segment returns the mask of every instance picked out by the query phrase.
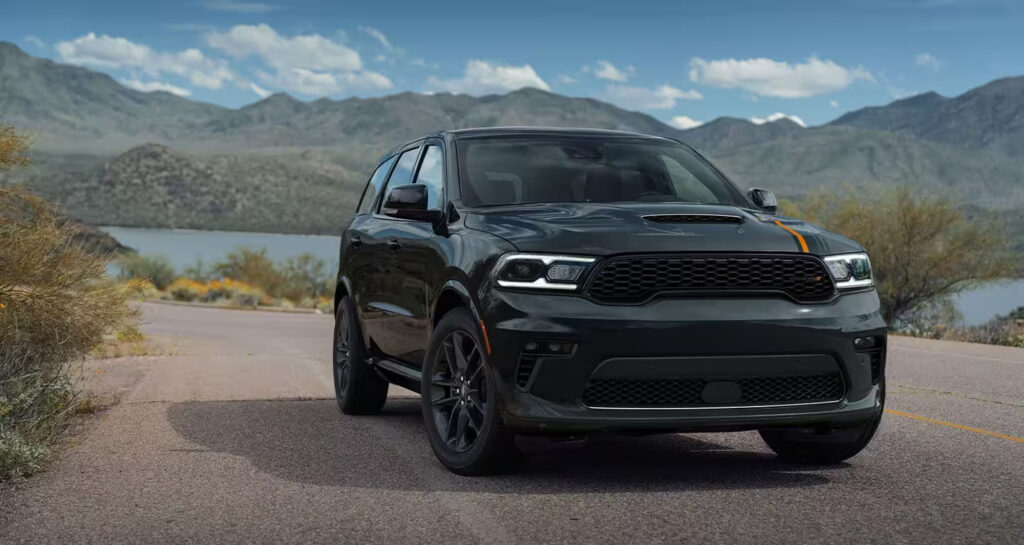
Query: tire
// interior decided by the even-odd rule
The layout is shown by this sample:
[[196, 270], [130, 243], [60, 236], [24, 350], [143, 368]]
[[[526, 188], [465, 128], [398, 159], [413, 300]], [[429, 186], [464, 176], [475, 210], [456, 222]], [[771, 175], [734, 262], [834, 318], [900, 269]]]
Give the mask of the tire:
[[350, 298], [346, 296], [339, 303], [335, 321], [332, 365], [336, 398], [339, 407], [342, 413], [350, 415], [374, 414], [380, 412], [385, 403], [389, 384], [374, 371], [367, 361], [366, 352], [355, 311], [355, 307]]
[[519, 457], [514, 434], [506, 429], [500, 415], [499, 401], [492, 369], [489, 365], [478, 325], [466, 308], [457, 308], [444, 315], [432, 336], [424, 362], [421, 388], [422, 410], [428, 440], [436, 456], [445, 467], [457, 474], [471, 476], [490, 474], [509, 469]]
[[760, 430], [761, 437], [780, 458], [786, 461], [803, 464], [835, 464], [853, 457], [869, 444], [878, 428], [884, 413], [885, 385], [883, 380], [881, 384], [881, 407], [877, 417], [855, 426], [834, 429], [825, 433], [817, 433], [799, 430], [772, 429]]

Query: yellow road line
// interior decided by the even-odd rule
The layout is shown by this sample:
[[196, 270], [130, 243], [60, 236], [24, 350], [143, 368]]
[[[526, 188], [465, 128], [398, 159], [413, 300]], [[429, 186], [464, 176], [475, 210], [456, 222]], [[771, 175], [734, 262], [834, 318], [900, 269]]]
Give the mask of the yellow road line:
[[922, 416], [889, 409], [886, 409], [885, 412], [913, 419], [940, 425], [972, 432], [980, 434], [1009, 440], [1015, 442], [1024, 443], [1024, 438], [1008, 435], [977, 428], [962, 425], [930, 418]]
[[796, 237], [803, 252], [805, 253], [809, 253], [809, 249], [807, 244], [804, 238], [800, 233], [793, 229], [785, 225], [779, 220], [775, 220], [774, 223], [781, 227], [792, 234]]

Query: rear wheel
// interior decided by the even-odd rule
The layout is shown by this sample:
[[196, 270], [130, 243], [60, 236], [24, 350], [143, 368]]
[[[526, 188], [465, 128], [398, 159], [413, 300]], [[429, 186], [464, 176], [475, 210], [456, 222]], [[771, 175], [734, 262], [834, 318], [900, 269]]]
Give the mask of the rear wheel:
[[[876, 417], [859, 425], [834, 429], [819, 433], [803, 430], [770, 429], [760, 430], [760, 435], [767, 444], [781, 459], [797, 463], [818, 464], [829, 464], [838, 463], [854, 456], [870, 443], [881, 421], [883, 412], [881, 409]], [[881, 385], [881, 404], [884, 409], [885, 387], [884, 380]]]
[[507, 468], [518, 456], [513, 434], [506, 429], [500, 417], [495, 383], [477, 324], [466, 309], [455, 309], [444, 316], [435, 330], [425, 359], [421, 391], [423, 415], [429, 442], [439, 460], [451, 471], [463, 475], [483, 475]]
[[352, 301], [347, 295], [339, 303], [337, 311], [334, 332], [333, 367], [334, 384], [337, 402], [341, 411], [346, 414], [374, 414], [381, 410], [386, 400], [388, 388], [388, 383], [377, 375], [367, 361], [365, 348]]

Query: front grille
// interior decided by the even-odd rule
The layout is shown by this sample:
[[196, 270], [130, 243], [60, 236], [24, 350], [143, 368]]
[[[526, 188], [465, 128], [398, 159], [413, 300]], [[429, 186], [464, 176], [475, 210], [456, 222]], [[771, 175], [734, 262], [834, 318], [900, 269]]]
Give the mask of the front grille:
[[597, 271], [588, 289], [590, 296], [600, 301], [614, 303], [638, 303], [660, 294], [678, 294], [708, 292], [761, 293], [768, 292], [782, 293], [799, 302], [818, 302], [830, 300], [836, 291], [830, 276], [821, 260], [813, 256], [797, 255], [692, 255], [641, 255], [612, 258]]
[[654, 222], [663, 223], [718, 223], [735, 224], [742, 223], [743, 219], [739, 216], [731, 215], [707, 214], [655, 214], [642, 216], [645, 220]]
[[[702, 402], [702, 393], [706, 385], [713, 381], [701, 379], [591, 379], [584, 388], [581, 399], [584, 405], [592, 407], [714, 407], [716, 404]], [[840, 399], [843, 394], [843, 383], [838, 373], [817, 375], [736, 378], [741, 395], [737, 402], [726, 404], [731, 406], [788, 404], [833, 401]]]

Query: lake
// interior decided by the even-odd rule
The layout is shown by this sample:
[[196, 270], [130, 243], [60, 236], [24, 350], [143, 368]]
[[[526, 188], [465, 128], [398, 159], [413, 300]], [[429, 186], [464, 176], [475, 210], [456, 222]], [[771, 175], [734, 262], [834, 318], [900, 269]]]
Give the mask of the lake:
[[[123, 244], [133, 248], [145, 255], [162, 255], [168, 258], [177, 270], [193, 264], [199, 257], [207, 265], [222, 259], [227, 253], [240, 247], [265, 248], [272, 259], [281, 260], [304, 253], [310, 253], [322, 259], [333, 269], [337, 266], [340, 238], [335, 236], [270, 234], [261, 233], [187, 230], [179, 229], [151, 229], [116, 227], [102, 227]], [[983, 323], [998, 314], [1005, 314], [1019, 306], [1024, 306], [1024, 280], [1014, 280], [990, 285], [986, 287], [961, 294], [959, 300], [959, 306], [966, 322], [972, 325]]]

